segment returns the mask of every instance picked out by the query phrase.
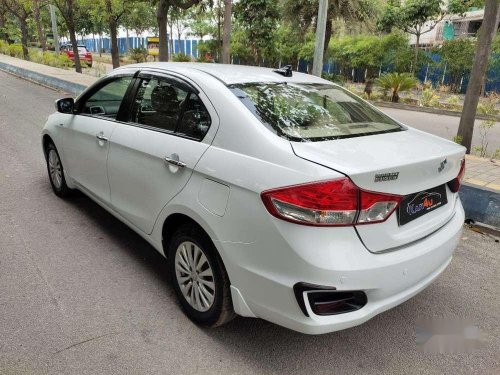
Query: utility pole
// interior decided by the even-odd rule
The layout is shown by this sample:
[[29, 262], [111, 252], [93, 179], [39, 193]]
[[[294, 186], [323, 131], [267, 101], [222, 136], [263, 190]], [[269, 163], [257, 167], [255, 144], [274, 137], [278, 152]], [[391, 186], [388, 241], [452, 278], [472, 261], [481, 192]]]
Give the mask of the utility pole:
[[55, 50], [56, 54], [59, 54], [60, 50], [59, 49], [59, 40], [57, 26], [57, 22], [55, 10], [55, 6], [51, 4], [49, 6], [51, 19], [54, 42]]
[[323, 66], [323, 54], [325, 38], [326, 23], [327, 17], [328, 4], [328, 0], [319, 0], [319, 4], [318, 11], [316, 32], [315, 45], [312, 74], [321, 77]]

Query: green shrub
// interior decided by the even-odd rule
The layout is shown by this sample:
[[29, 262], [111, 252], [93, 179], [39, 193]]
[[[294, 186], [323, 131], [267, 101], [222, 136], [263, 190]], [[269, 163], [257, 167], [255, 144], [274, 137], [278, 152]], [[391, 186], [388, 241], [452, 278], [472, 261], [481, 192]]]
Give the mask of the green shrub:
[[0, 53], [8, 55], [9, 53], [9, 44], [6, 42], [2, 40], [0, 40]]
[[139, 48], [130, 48], [128, 54], [128, 58], [133, 61], [137, 63], [141, 63], [146, 61], [147, 59], [148, 54], [147, 49], [142, 47], [137, 47]]
[[22, 45], [20, 44], [10, 44], [8, 47], [8, 53], [11, 57], [22, 58], [23, 56], [23, 52]]
[[323, 72], [322, 74], [322, 78], [338, 84], [343, 86], [345, 84], [345, 80], [344, 76], [340, 75]]
[[391, 99], [392, 102], [399, 102], [399, 92], [405, 91], [413, 89], [417, 84], [417, 80], [412, 74], [408, 73], [386, 73], [380, 77], [375, 80], [375, 83], [380, 86], [385, 90], [391, 90], [392, 94]]
[[421, 95], [420, 102], [419, 101], [420, 106], [431, 107], [437, 107], [439, 104], [439, 98], [440, 98], [436, 93], [436, 91], [431, 88], [428, 88], [423, 90]]
[[176, 62], [191, 62], [191, 56], [183, 53], [172, 54], [172, 60]]

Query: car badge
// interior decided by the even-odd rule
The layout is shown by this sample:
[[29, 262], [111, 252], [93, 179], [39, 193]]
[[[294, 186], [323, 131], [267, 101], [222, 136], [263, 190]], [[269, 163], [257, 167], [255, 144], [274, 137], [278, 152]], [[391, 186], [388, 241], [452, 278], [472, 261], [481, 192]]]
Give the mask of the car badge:
[[446, 158], [440, 162], [440, 164], [438, 168], [438, 172], [440, 173], [444, 170], [447, 163], [447, 158]]
[[374, 182], [389, 181], [398, 179], [399, 172], [389, 172], [391, 173], [375, 174], [375, 177]]

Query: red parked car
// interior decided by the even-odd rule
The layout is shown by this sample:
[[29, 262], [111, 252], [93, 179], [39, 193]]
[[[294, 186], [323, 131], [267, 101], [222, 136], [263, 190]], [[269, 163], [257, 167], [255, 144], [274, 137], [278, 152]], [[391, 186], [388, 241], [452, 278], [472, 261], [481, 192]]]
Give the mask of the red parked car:
[[[93, 60], [91, 52], [87, 50], [86, 46], [84, 45], [78, 45], [78, 50], [80, 61], [84, 61], [90, 67], [92, 67]], [[61, 46], [60, 51], [61, 54], [66, 54], [73, 62], [74, 60], [74, 54], [73, 49], [71, 44], [69, 44]]]

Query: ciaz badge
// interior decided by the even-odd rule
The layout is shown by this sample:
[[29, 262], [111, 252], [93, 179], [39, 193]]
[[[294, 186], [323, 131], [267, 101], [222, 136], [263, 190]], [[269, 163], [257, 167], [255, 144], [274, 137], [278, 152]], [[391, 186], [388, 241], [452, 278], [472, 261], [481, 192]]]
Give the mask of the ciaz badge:
[[392, 173], [376, 174], [375, 173], [375, 177], [374, 182], [388, 181], [395, 180], [398, 178], [399, 172], [390, 172]]

